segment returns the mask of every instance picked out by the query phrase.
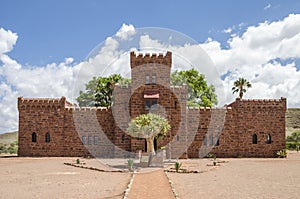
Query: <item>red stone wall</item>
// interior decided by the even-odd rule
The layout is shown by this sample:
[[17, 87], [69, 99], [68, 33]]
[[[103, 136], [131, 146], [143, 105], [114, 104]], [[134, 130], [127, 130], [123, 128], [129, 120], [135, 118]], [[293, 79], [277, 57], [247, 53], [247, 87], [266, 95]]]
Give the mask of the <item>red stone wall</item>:
[[[78, 108], [67, 102], [65, 97], [58, 99], [50, 99], [46, 98], [36, 99], [18, 98], [19, 122], [19, 156], [78, 156], [111, 157], [126, 157], [130, 151], [135, 152], [139, 149], [145, 150], [145, 140], [133, 138], [126, 134], [126, 130], [131, 119], [141, 114], [148, 113], [145, 109], [144, 92], [150, 90], [155, 90], [159, 91], [158, 103], [159, 107], [155, 112], [167, 118], [171, 126], [171, 130], [163, 140], [157, 141], [157, 149], [165, 145], [168, 158], [188, 157], [193, 158], [203, 157], [209, 153], [213, 153], [220, 157], [274, 157], [276, 152], [285, 148], [285, 123], [286, 99], [282, 98], [278, 100], [237, 100], [224, 108], [189, 108], [186, 103], [187, 87], [170, 87], [170, 74], [172, 62], [172, 55], [169, 51], [165, 56], [153, 54], [136, 55], [133, 51], [130, 55], [131, 65], [132, 85], [127, 87], [116, 86], [113, 94], [114, 101], [111, 108]], [[150, 76], [150, 83], [152, 75], [156, 76], [156, 84], [145, 84], [147, 74]], [[258, 141], [256, 145], [252, 143], [253, 134], [257, 135]], [[266, 140], [267, 133], [271, 135], [271, 143], [267, 145]], [[37, 134], [37, 142], [32, 142], [32, 132]], [[50, 142], [46, 142], [46, 133], [50, 133]], [[217, 140], [220, 145], [216, 146]]]

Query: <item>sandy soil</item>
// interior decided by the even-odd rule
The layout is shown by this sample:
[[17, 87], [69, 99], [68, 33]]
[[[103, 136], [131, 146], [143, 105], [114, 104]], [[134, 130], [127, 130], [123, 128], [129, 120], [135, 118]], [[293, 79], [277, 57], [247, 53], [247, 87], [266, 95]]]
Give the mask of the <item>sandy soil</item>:
[[[222, 163], [214, 168], [202, 173], [196, 174], [189, 174], [167, 173], [168, 176], [174, 184], [174, 186], [180, 198], [233, 198], [254, 198], [258, 199], [263, 198], [300, 198], [300, 153], [293, 152], [289, 154], [287, 159], [223, 159], [229, 162], [227, 163]], [[206, 167], [212, 167], [210, 166], [206, 166], [209, 160], [183, 160], [185, 167], [194, 170], [202, 170]]]
[[[220, 159], [226, 161], [215, 167], [212, 166], [212, 161], [208, 159], [203, 159], [181, 160], [183, 169], [198, 171], [202, 172], [197, 174], [167, 173], [167, 175], [172, 181], [176, 191], [181, 199], [200, 198], [253, 198], [257, 199], [264, 198], [299, 198], [300, 194], [300, 153], [293, 152], [289, 154], [288, 159], [248, 159], [244, 158], [240, 159]], [[25, 158], [14, 157], [10, 158], [0, 158], [0, 198], [122, 198], [131, 177], [131, 173], [101, 172], [64, 165], [65, 162], [75, 162], [76, 158]], [[129, 192], [129, 198], [142, 198], [142, 196], [153, 198], [155, 194], [164, 199], [168, 193], [168, 198], [174, 198], [170, 196], [170, 186], [167, 182], [164, 174], [161, 169], [141, 169], [133, 182], [132, 188]], [[121, 170], [117, 168], [106, 167], [98, 162], [100, 161], [93, 159], [80, 159], [88, 167], [100, 168], [107, 170]], [[124, 160], [109, 160], [109, 165], [124, 165]], [[173, 167], [173, 163], [166, 166]], [[162, 193], [167, 190], [166, 195]]]
[[121, 173], [101, 172], [64, 165], [63, 163], [73, 161], [77, 158], [24, 158], [14, 157], [12, 158], [0, 158], [0, 198], [6, 199], [11, 198], [122, 198], [125, 190], [130, 180], [131, 174], [129, 173]]

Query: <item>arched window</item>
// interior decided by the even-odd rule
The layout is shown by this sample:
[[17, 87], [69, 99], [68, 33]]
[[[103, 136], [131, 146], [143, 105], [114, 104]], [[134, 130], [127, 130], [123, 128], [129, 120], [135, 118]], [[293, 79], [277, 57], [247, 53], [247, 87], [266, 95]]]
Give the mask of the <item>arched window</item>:
[[252, 144], [257, 144], [257, 136], [258, 135], [254, 134], [252, 136]]
[[48, 133], [46, 133], [45, 138], [45, 142], [49, 143], [50, 141], [50, 134]]
[[219, 146], [219, 139], [217, 139], [217, 143], [216, 141], [215, 146]]
[[33, 132], [32, 135], [32, 142], [36, 142], [37, 140], [37, 136], [35, 132]]
[[203, 146], [207, 146], [207, 140], [205, 134], [203, 137]]
[[266, 139], [266, 144], [271, 144], [271, 135], [269, 134], [267, 134]]

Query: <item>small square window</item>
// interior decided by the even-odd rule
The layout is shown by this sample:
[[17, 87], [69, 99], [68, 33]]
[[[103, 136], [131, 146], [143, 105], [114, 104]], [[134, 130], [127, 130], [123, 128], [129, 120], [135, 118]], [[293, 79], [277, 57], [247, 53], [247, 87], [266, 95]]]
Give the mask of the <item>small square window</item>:
[[88, 136], [88, 145], [92, 145], [93, 139], [93, 137], [92, 136]]
[[156, 84], [156, 76], [154, 74], [152, 77], [152, 84]]
[[147, 75], [146, 78], [146, 84], [149, 84], [150, 82], [150, 76]]
[[145, 102], [145, 109], [148, 110], [157, 110], [158, 108], [158, 104], [157, 99], [146, 99]]
[[86, 136], [82, 136], [82, 144], [85, 145], [86, 145], [87, 139], [87, 137]]
[[99, 137], [98, 136], [94, 136], [94, 145], [98, 145], [99, 141]]

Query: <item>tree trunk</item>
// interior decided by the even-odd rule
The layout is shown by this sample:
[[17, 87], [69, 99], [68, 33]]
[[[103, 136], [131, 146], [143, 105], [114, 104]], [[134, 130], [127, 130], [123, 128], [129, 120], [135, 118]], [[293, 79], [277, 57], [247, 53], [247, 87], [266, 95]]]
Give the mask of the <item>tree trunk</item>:
[[149, 152], [150, 154], [150, 152], [154, 155], [155, 155], [154, 144], [154, 137], [149, 137], [151, 138], [146, 138], [147, 146], [147, 152]]
[[239, 96], [241, 100], [243, 96], [243, 87], [240, 87], [240, 91]]

